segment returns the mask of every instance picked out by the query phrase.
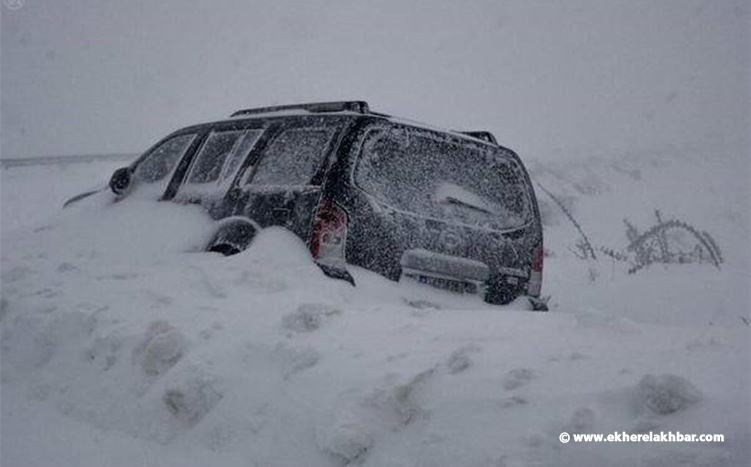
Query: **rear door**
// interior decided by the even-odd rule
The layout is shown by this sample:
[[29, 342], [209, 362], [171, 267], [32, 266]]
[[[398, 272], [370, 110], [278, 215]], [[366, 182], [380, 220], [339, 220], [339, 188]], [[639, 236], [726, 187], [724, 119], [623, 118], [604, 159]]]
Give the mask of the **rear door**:
[[379, 269], [386, 269], [389, 277], [397, 277], [402, 254], [408, 250], [420, 250], [479, 261], [496, 271], [503, 267], [523, 268], [526, 251], [515, 244], [531, 224], [533, 211], [523, 170], [512, 157], [505, 155], [500, 148], [452, 135], [419, 128], [398, 125], [392, 128], [374, 128], [364, 136], [354, 174], [354, 182], [367, 196], [369, 203], [361, 208], [369, 212], [361, 224], [367, 225], [367, 239], [357, 255], [364, 255], [360, 260], [367, 263], [381, 262]]
[[321, 185], [327, 166], [327, 162], [336, 145], [336, 141], [340, 130], [339, 126], [326, 123], [325, 119], [284, 121], [279, 128], [278, 127], [255, 163], [249, 167], [239, 181], [240, 200], [237, 204], [242, 210], [241, 214], [252, 219], [262, 227], [275, 226], [284, 226], [305, 240], [308, 235], [313, 213], [320, 197]]

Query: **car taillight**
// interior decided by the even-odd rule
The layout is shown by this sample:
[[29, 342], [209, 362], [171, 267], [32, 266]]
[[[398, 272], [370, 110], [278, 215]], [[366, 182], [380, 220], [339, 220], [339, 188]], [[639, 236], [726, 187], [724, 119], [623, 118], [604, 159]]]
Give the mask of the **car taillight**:
[[330, 200], [323, 200], [319, 206], [314, 221], [312, 234], [310, 242], [310, 250], [313, 257], [317, 259], [328, 259], [345, 261], [345, 248], [347, 233], [347, 227], [348, 217], [346, 212], [334, 202]]
[[533, 253], [529, 281], [527, 287], [527, 294], [533, 297], [539, 297], [541, 293], [544, 251], [542, 242], [535, 249]]

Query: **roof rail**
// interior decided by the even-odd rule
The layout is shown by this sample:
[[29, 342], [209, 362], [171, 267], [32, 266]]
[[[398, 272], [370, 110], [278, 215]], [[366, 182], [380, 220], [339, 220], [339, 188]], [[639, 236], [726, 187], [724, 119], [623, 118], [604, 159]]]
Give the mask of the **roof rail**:
[[363, 101], [332, 101], [330, 102], [306, 103], [299, 104], [283, 105], [255, 108], [245, 109], [234, 112], [231, 117], [260, 114], [283, 111], [296, 110], [304, 110], [313, 113], [318, 113], [339, 112], [348, 111], [366, 114], [370, 112], [367, 102]]
[[488, 131], [459, 131], [459, 133], [494, 144], [498, 144], [496, 139], [492, 133]]

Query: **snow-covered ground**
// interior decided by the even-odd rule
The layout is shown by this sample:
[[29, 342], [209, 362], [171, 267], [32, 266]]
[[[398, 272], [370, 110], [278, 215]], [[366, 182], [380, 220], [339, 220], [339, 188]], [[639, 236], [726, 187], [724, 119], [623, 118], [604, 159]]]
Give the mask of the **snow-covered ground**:
[[[543, 291], [552, 296], [550, 313], [527, 312], [521, 303], [502, 308], [406, 283], [396, 284], [363, 270], [352, 270], [359, 287], [328, 279], [311, 263], [303, 243], [279, 228], [263, 232], [247, 252], [228, 258], [200, 251], [213, 226], [201, 208], [132, 198], [115, 204], [106, 191], [61, 212], [65, 198], [105, 183], [117, 162], [2, 168], [1, 436], [1, 465], [306, 466], [366, 465], [370, 466], [683, 465], [748, 465], [750, 453], [749, 354], [749, 203], [748, 155], [740, 148], [677, 148], [653, 153], [569, 155], [552, 164], [528, 160], [544, 216], [547, 253]], [[721, 251], [723, 263], [651, 264], [629, 275], [635, 256], [628, 248], [626, 218], [641, 234], [656, 223], [656, 209], [664, 220], [677, 219], [711, 235]], [[558, 433], [667, 432], [725, 434], [724, 444], [561, 444]], [[589, 243], [545, 190], [553, 194], [579, 224]], [[677, 229], [671, 241], [688, 243], [685, 230]]]

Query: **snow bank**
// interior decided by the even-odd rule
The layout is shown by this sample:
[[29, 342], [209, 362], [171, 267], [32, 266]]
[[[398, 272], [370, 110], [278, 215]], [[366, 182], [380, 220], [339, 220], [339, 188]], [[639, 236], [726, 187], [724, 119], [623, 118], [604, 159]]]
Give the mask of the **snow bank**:
[[[552, 295], [550, 307], [593, 308], [639, 321], [666, 324], [720, 324], [736, 326], [749, 316], [751, 299], [747, 285], [751, 256], [749, 242], [751, 202], [748, 179], [749, 162], [747, 148], [717, 145], [704, 147], [678, 147], [664, 152], [590, 156], [577, 159], [568, 157], [557, 163], [529, 163], [543, 217], [546, 250], [544, 290]], [[710, 263], [674, 264], [652, 263], [630, 274], [637, 261], [637, 252], [630, 249], [629, 224], [643, 234], [659, 223], [656, 212], [660, 214], [664, 222], [678, 220], [699, 231], [709, 233], [722, 253], [722, 263], [713, 270]], [[693, 247], [699, 243], [685, 229], [666, 230], [668, 249], [677, 249], [682, 241]], [[566, 294], [567, 290], [576, 290], [577, 294]]]
[[0, 216], [3, 234], [20, 228], [35, 227], [59, 213], [64, 202], [70, 198], [83, 192], [104, 187], [115, 169], [128, 163], [124, 161], [104, 160], [87, 163], [10, 166], [0, 168], [2, 183], [0, 187]]
[[[728, 201], [719, 179], [698, 190], [711, 199], [678, 202], [664, 185], [685, 159], [640, 158], [535, 169], [535, 177], [562, 199], [596, 245], [619, 246], [627, 241], [622, 216], [646, 229], [655, 207], [691, 222], [716, 238], [726, 258], [720, 269], [709, 264], [655, 265], [633, 274], [613, 259], [581, 259], [577, 232], [557, 206], [539, 194], [547, 211], [545, 293], [553, 294], [551, 313], [529, 313], [518, 303], [503, 308], [407, 282], [396, 284], [358, 268], [351, 270], [359, 287], [326, 278], [312, 262], [302, 241], [280, 228], [261, 231], [249, 250], [229, 258], [200, 251], [215, 226], [201, 208], [134, 198], [115, 203], [106, 191], [51, 216], [35, 197], [3, 208], [0, 325], [2, 403], [1, 448], [3, 465], [365, 465], [473, 466], [514, 465], [744, 465], [749, 457], [749, 350], [748, 303], [739, 284], [749, 276], [742, 243], [748, 223], [739, 200]], [[643, 432], [651, 430], [725, 434], [724, 444], [668, 445], [561, 445], [559, 432]], [[727, 170], [692, 159], [683, 176], [699, 178]], [[34, 178], [11, 178], [9, 169], [2, 171], [4, 195]], [[60, 170], [56, 175], [73, 186], [80, 175]]]

